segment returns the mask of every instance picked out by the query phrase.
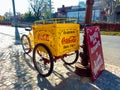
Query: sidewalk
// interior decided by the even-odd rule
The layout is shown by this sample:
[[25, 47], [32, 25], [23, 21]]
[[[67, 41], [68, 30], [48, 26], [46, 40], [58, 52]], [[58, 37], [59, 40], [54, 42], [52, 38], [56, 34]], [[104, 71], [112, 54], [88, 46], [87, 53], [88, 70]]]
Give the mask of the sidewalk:
[[[34, 67], [32, 60], [32, 53], [29, 55], [31, 56], [27, 55], [24, 56], [23, 51], [21, 45], [14, 45], [14, 41], [13, 37], [7, 36], [0, 34], [0, 41], [3, 36], [7, 39], [1, 41], [5, 43], [3, 44], [1, 44], [0, 53], [0, 90], [120, 90], [120, 67], [115, 66], [113, 65], [105, 64], [105, 67], [106, 69], [94, 83], [93, 81], [92, 83], [91, 78], [85, 77], [81, 77], [77, 75], [74, 73], [75, 69], [75, 65], [69, 66], [64, 65], [64, 63], [60, 60], [57, 61], [54, 66], [54, 70], [52, 74], [49, 77], [45, 78], [42, 77], [38, 75], [38, 74]], [[6, 44], [6, 40], [10, 42]], [[80, 61], [79, 59], [78, 61]]]

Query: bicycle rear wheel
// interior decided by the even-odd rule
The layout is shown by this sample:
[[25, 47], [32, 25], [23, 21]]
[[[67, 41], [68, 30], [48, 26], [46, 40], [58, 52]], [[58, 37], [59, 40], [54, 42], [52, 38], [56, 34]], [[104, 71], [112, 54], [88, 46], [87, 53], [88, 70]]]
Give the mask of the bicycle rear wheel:
[[53, 61], [53, 57], [51, 52], [47, 46], [43, 44], [39, 43], [41, 44], [37, 44], [34, 49], [33, 52], [33, 62], [36, 69], [39, 73], [41, 76], [46, 77], [50, 75], [52, 73], [54, 64]]

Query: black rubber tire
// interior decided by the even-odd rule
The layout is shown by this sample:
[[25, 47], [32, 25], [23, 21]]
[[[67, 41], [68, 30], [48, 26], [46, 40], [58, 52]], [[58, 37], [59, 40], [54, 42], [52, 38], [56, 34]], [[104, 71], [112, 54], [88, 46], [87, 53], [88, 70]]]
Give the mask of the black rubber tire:
[[62, 58], [62, 61], [67, 65], [71, 65], [77, 62], [79, 53], [78, 49], [77, 51], [73, 52], [75, 53], [75, 59], [73, 61], [69, 62], [67, 62], [67, 60], [63, 59], [66, 57]]
[[[43, 44], [39, 43], [41, 44], [37, 44], [33, 50], [33, 62], [36, 69], [41, 76], [46, 77], [50, 75], [52, 73], [54, 65], [53, 61], [53, 57], [51, 52], [47, 46]], [[42, 47], [47, 51], [49, 58], [49, 63], [47, 64], [50, 64], [50, 67], [47, 73], [44, 74], [40, 72], [40, 71], [37, 65], [36, 58], [35, 54], [37, 53], [41, 58], [41, 54], [40, 56], [37, 50], [37, 48], [40, 48], [38, 47]]]
[[[22, 47], [24, 51], [25, 55], [26, 54], [30, 53], [32, 49], [31, 48], [31, 43], [29, 37], [27, 35], [23, 34], [21, 38]], [[29, 46], [30, 47], [26, 49], [24, 45], [24, 38], [26, 38]]]

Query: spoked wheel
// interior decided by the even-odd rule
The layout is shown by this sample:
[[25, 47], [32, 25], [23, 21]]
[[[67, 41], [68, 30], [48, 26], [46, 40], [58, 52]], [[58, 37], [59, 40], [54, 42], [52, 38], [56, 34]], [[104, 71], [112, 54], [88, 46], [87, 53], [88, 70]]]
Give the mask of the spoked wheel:
[[45, 77], [49, 76], [51, 73], [52, 73], [54, 64], [53, 63], [53, 57], [51, 52], [47, 46], [43, 44], [39, 43], [41, 44], [37, 44], [34, 49], [33, 52], [33, 59], [34, 65], [36, 69], [39, 73], [41, 75]]
[[79, 51], [77, 50], [78, 51], [67, 53], [62, 59], [62, 60], [65, 64], [70, 65], [76, 63], [76, 62], [78, 59]]
[[30, 40], [28, 36], [24, 34], [23, 36], [22, 34], [21, 40], [23, 49], [25, 54], [27, 54], [31, 52], [31, 44]]

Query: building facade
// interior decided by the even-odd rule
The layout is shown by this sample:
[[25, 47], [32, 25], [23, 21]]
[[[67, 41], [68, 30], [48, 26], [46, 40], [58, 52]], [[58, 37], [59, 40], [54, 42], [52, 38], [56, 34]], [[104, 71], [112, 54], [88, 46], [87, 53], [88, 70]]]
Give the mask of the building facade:
[[[117, 5], [118, 2], [117, 2], [113, 0], [94, 0], [93, 10], [92, 15], [92, 22], [120, 22], [120, 5]], [[86, 7], [85, 5], [83, 6], [82, 7], [83, 3], [79, 3], [79, 5], [77, 6], [71, 6], [65, 7], [64, 5], [60, 8], [58, 8], [58, 10], [56, 14], [56, 17], [62, 17], [73, 18], [77, 18], [79, 23], [84, 23], [86, 12]]]

